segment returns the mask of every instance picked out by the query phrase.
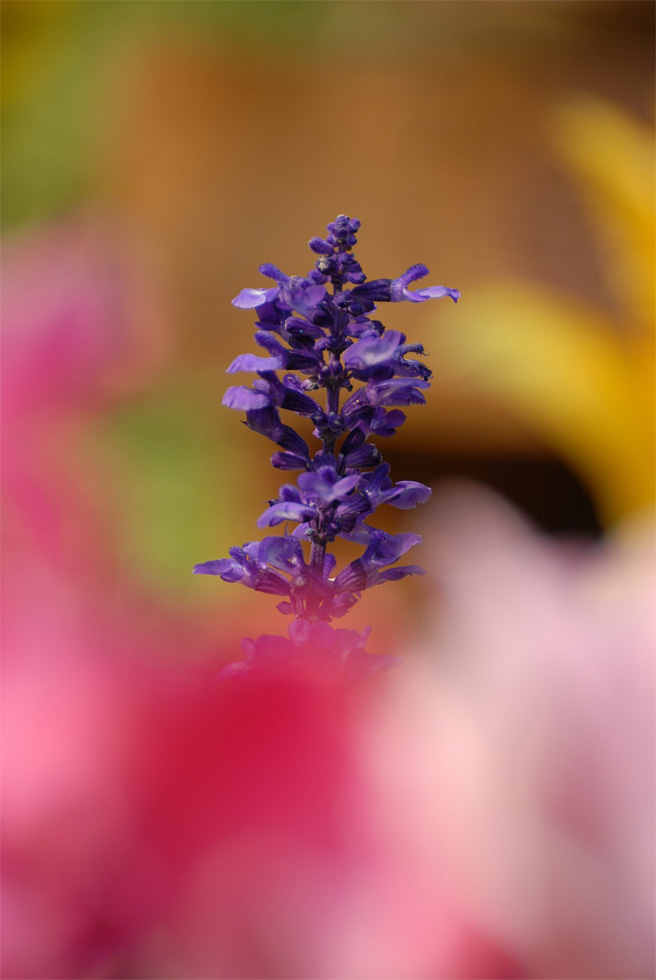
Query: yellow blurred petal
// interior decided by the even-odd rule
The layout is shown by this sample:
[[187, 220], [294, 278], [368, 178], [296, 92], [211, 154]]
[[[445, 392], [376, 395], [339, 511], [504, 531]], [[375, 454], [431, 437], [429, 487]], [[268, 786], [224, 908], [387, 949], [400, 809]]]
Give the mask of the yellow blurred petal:
[[580, 191], [605, 245], [609, 279], [635, 324], [654, 328], [654, 271], [656, 264], [656, 228], [655, 141], [653, 128], [613, 105], [592, 97], [580, 97], [560, 107], [554, 113], [552, 131], [556, 147], [567, 169], [577, 178]]
[[446, 366], [517, 412], [548, 443], [577, 470], [595, 498], [602, 519], [609, 523], [652, 502], [654, 498], [654, 452], [652, 414], [645, 412], [636, 388], [638, 381], [611, 325], [584, 307], [519, 284], [506, 284], [479, 290], [463, 302], [457, 324], [440, 322], [435, 331], [435, 343]]

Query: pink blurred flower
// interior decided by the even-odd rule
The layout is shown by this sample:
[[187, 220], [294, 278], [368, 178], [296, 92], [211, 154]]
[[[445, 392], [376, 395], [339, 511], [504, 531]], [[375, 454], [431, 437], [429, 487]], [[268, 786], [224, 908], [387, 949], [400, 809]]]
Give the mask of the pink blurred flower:
[[113, 503], [100, 462], [90, 451], [89, 424], [99, 411], [156, 364], [161, 351], [143, 331], [144, 290], [127, 271], [119, 238], [82, 220], [50, 232], [30, 235], [6, 244], [3, 256], [3, 430], [2, 437], [3, 552], [2, 655], [3, 661], [3, 966], [6, 977], [69, 977], [93, 970], [104, 932], [106, 882], [125, 855], [124, 834], [132, 816], [126, 810], [120, 762], [124, 757], [126, 694], [137, 661], [151, 655], [154, 643], [175, 643], [176, 624], [161, 609], [158, 636], [145, 639], [126, 628], [131, 619], [129, 606], [146, 606], [144, 596], [130, 595], [119, 615], [116, 605], [117, 570], [109, 514]]
[[69, 411], [84, 407], [99, 407], [139, 379], [161, 361], [165, 346], [161, 323], [155, 314], [155, 296], [143, 274], [144, 260], [125, 232], [113, 231], [101, 223], [79, 217], [65, 224], [8, 240], [3, 247], [3, 412], [11, 419], [31, 417], [56, 408]]
[[593, 549], [556, 544], [533, 533], [507, 506], [481, 491], [444, 492], [435, 511], [431, 543], [440, 606], [421, 656], [413, 659], [388, 695], [386, 723], [378, 712], [372, 719], [371, 749], [382, 790], [378, 805], [389, 841], [396, 841], [408, 868], [415, 867], [438, 880], [466, 914], [522, 964], [526, 976], [544, 978], [648, 978], [654, 975], [655, 740], [653, 595], [655, 576], [653, 522], [648, 516]]
[[[154, 322], [151, 296], [144, 276], [130, 270], [126, 238], [79, 218], [64, 226], [7, 241], [3, 249], [2, 346], [3, 386], [2, 486], [5, 512], [4, 533], [5, 562], [11, 554], [12, 575], [4, 580], [12, 588], [38, 591], [43, 604], [52, 590], [60, 602], [61, 579], [75, 579], [76, 587], [87, 576], [101, 575], [111, 562], [110, 530], [105, 526], [109, 503], [99, 456], [94, 458], [88, 432], [92, 419], [161, 360], [162, 346], [151, 326]], [[55, 573], [53, 582], [43, 581], [47, 569]], [[21, 605], [27, 596], [19, 597], [10, 607]]]

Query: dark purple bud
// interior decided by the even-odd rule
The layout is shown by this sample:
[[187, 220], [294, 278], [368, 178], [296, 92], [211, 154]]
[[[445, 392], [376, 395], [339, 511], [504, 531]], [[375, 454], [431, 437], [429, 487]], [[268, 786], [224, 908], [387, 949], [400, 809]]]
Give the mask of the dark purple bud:
[[274, 452], [271, 457], [270, 461], [272, 466], [277, 469], [293, 471], [294, 470], [306, 470], [309, 464], [306, 459], [290, 452]]
[[339, 215], [334, 221], [328, 224], [327, 228], [330, 233], [328, 237], [328, 242], [332, 239], [335, 244], [339, 244], [345, 247], [350, 247], [356, 244], [356, 237], [354, 233], [360, 225], [356, 218], [352, 220], [346, 215]]
[[316, 325], [305, 319], [301, 319], [297, 317], [289, 317], [285, 322], [285, 328], [291, 336], [306, 337], [316, 339], [324, 337], [324, 331], [320, 326]]
[[377, 436], [386, 437], [394, 436], [396, 430], [406, 419], [405, 414], [396, 408], [386, 412], [383, 408], [377, 408], [374, 412], [373, 416], [369, 424], [370, 431]]
[[346, 428], [353, 428], [361, 418], [373, 415], [373, 409], [369, 399], [370, 385], [365, 388], [361, 388], [355, 391], [344, 403], [342, 407], [342, 417]]
[[317, 270], [323, 275], [329, 277], [338, 272], [338, 263], [335, 257], [326, 255], [321, 257], [317, 262], [316, 265]]
[[283, 426], [277, 411], [274, 407], [268, 406], [266, 408], [251, 410], [247, 412], [247, 417], [245, 423], [250, 429], [261, 434], [277, 443], [283, 432]]
[[[260, 359], [264, 362], [259, 372], [260, 374], [277, 369], [281, 367], [286, 370], [297, 370], [307, 373], [315, 373], [321, 368], [322, 360], [313, 350], [291, 350], [283, 346], [271, 333], [263, 331], [257, 331], [254, 338], [258, 344], [268, 350], [273, 357], [272, 361], [268, 359]], [[286, 381], [287, 387], [297, 387], [295, 377], [292, 384]]]
[[281, 432], [278, 438], [273, 440], [283, 449], [303, 459], [308, 463], [310, 459], [309, 448], [304, 439], [292, 428], [286, 425], [281, 427]]
[[315, 401], [308, 396], [296, 391], [290, 389], [286, 389], [286, 393], [281, 407], [303, 416], [311, 416], [317, 414], [319, 407]]
[[337, 463], [335, 455], [321, 450], [315, 454], [312, 463], [312, 468], [315, 472], [324, 466], [327, 466], [336, 471]]
[[353, 561], [337, 575], [333, 583], [333, 587], [336, 593], [345, 592], [358, 592], [366, 588], [367, 578], [367, 570], [363, 564], [363, 560], [360, 558]]
[[365, 479], [366, 483], [365, 489], [367, 493], [379, 493], [382, 489], [386, 489], [392, 486], [391, 481], [389, 478], [390, 464], [382, 462], [372, 473], [366, 475]]
[[389, 302], [391, 299], [391, 279], [380, 279], [376, 280], [370, 280], [361, 285], [355, 286], [349, 293], [351, 300], [356, 300], [360, 303], [366, 302], [370, 303], [381, 302]]
[[342, 525], [342, 530], [347, 531], [351, 531], [355, 525], [355, 520], [360, 516], [373, 510], [372, 505], [366, 493], [361, 491], [357, 491], [346, 498], [336, 509], [334, 515], [335, 522]]
[[354, 428], [347, 436], [344, 440], [340, 449], [340, 455], [343, 456], [351, 452], [363, 444], [366, 438], [366, 434], [361, 428]]
[[288, 596], [290, 592], [290, 587], [288, 582], [280, 575], [274, 572], [266, 570], [260, 570], [253, 575], [251, 587], [258, 591], [269, 594]]
[[[270, 331], [281, 332], [282, 328], [282, 324], [288, 312], [281, 309], [277, 303], [268, 302], [257, 309], [258, 319], [255, 324], [257, 328]], [[275, 288], [276, 298], [279, 291]]]
[[268, 403], [272, 402], [276, 405], [301, 415], [311, 416], [321, 412], [320, 406], [310, 397], [291, 387], [292, 381], [284, 383], [280, 381], [274, 372], [260, 372], [260, 378], [265, 382], [268, 389]]
[[348, 469], [360, 469], [375, 466], [381, 461], [382, 457], [378, 448], [371, 444], [367, 443], [350, 452], [343, 457], [343, 464]]

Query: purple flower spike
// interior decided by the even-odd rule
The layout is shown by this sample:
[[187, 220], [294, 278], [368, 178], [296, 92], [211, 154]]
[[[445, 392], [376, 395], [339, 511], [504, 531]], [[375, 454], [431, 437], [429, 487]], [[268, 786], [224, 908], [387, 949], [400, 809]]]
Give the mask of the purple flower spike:
[[[368, 279], [354, 253], [360, 221], [341, 214], [327, 226], [327, 236], [309, 239], [315, 265], [306, 276], [289, 276], [269, 262], [258, 269], [274, 285], [242, 290], [232, 302], [237, 307], [256, 311], [255, 340], [263, 354], [241, 353], [229, 366], [226, 373], [253, 372], [252, 386], [232, 386], [225, 393], [222, 404], [245, 413], [245, 425], [279, 447], [270, 458], [275, 469], [300, 472], [295, 483], [284, 484], [256, 522], [261, 529], [285, 525], [284, 531], [230, 550], [229, 557], [197, 564], [193, 573], [212, 575], [279, 598], [278, 611], [293, 618], [288, 638], [268, 636], [244, 642], [245, 662], [228, 666], [222, 676], [245, 677], [255, 671], [310, 665], [356, 678], [389, 666], [394, 658], [370, 657], [364, 649], [364, 637], [347, 630], [334, 630], [327, 623], [349, 611], [365, 589], [423, 572], [418, 565], [398, 565], [398, 560], [421, 539], [411, 532], [391, 535], [366, 523], [379, 506], [388, 504], [404, 511], [428, 500], [432, 489], [411, 479], [393, 483], [375, 440], [391, 437], [407, 418], [401, 407], [424, 403], [432, 372], [421, 359], [425, 349], [371, 316], [377, 304], [404, 301], [415, 303], [446, 296], [457, 302], [460, 291], [443, 286], [409, 287], [428, 274], [427, 266], [416, 264], [396, 279]], [[336, 559], [328, 548], [339, 537], [363, 548], [361, 555], [336, 573]], [[305, 419], [303, 435], [280, 418], [282, 410]], [[312, 450], [306, 440], [311, 430], [320, 443]]]

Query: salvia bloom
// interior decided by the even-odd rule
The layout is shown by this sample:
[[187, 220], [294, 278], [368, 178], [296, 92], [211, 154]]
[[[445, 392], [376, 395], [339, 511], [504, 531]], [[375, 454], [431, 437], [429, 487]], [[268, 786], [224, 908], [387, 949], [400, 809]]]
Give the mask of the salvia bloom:
[[[397, 563], [421, 538], [411, 533], [391, 535], [370, 524], [375, 509], [384, 504], [407, 510], [429, 499], [430, 488], [412, 480], [393, 483], [374, 439], [393, 435], [405, 420], [404, 407], [425, 402], [424, 392], [430, 385], [431, 372], [420, 358], [425, 352], [421, 344], [407, 344], [405, 335], [372, 317], [379, 302], [420, 302], [446, 296], [458, 301], [459, 290], [437, 285], [412, 290], [411, 285], [429, 274], [425, 265], [414, 265], [396, 279], [367, 279], [353, 251], [360, 222], [341, 214], [329, 226], [326, 238], [311, 238], [309, 248], [319, 257], [306, 277], [289, 276], [269, 263], [258, 270], [273, 283], [267, 287], [242, 289], [232, 304], [256, 312], [255, 340], [263, 353], [238, 355], [226, 372], [256, 374], [253, 384], [228, 387], [222, 404], [246, 413], [245, 425], [271, 440], [278, 448], [271, 457], [272, 466], [285, 471], [300, 471], [295, 483], [285, 483], [256, 522], [261, 530], [284, 525], [284, 531], [230, 549], [228, 557], [195, 565], [194, 573], [212, 575], [281, 597], [279, 612], [295, 617], [288, 637], [266, 637], [245, 641], [246, 660], [223, 671], [233, 676], [257, 667], [322, 658], [324, 665], [356, 676], [389, 665], [395, 658], [369, 656], [363, 649], [364, 637], [354, 631], [333, 629], [328, 624], [348, 611], [365, 589], [424, 571], [416, 565]], [[339, 537], [363, 546], [362, 554], [338, 572], [328, 546]], [[311, 419], [318, 445], [311, 447], [281, 416], [282, 411]]]

